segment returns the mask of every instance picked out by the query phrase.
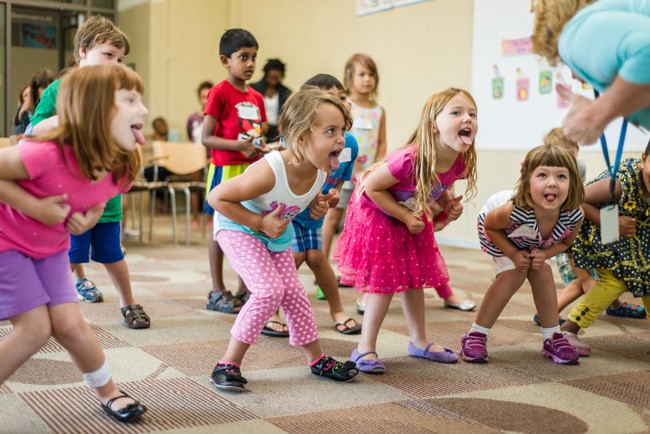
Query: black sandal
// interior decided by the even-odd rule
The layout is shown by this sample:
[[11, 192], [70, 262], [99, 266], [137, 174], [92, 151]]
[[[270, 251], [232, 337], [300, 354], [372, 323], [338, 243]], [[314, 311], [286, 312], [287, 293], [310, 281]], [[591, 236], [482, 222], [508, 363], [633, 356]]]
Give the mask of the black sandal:
[[[123, 423], [131, 421], [138, 418], [147, 411], [147, 407], [124, 392], [120, 390], [121, 395], [111, 398], [106, 404], [102, 404], [102, 410], [116, 420]], [[114, 411], [111, 406], [116, 400], [121, 398], [129, 398], [134, 399], [135, 402], [129, 404], [122, 408]]]
[[141, 305], [137, 304], [131, 304], [121, 308], [122, 315], [124, 316], [124, 321], [128, 328], [133, 329], [144, 329], [150, 327], [150, 319], [143, 309]]
[[329, 356], [323, 356], [315, 365], [311, 366], [312, 374], [329, 378], [341, 382], [347, 382], [352, 380], [357, 375], [359, 371], [356, 367], [355, 363], [351, 361], [347, 361], [343, 364], [337, 361], [333, 358]]
[[228, 291], [218, 292], [210, 291], [208, 295], [208, 302], [206, 305], [206, 309], [223, 313], [234, 314], [238, 314], [242, 306], [242, 302]]
[[240, 301], [242, 306], [249, 300], [250, 296], [251, 295], [249, 291], [245, 290], [246, 291], [239, 291], [233, 296]]
[[236, 365], [232, 364], [217, 364], [213, 370], [211, 377], [212, 382], [219, 390], [233, 391], [240, 392], [244, 390], [244, 385], [247, 381], [241, 374], [240, 368]]

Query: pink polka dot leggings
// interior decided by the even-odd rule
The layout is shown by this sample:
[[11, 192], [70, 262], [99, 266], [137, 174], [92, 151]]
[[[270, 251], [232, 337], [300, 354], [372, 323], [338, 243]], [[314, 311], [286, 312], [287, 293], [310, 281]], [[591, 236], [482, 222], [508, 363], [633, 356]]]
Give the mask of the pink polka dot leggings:
[[290, 345], [302, 346], [318, 340], [317, 328], [306, 292], [298, 277], [291, 249], [280, 252], [269, 251], [260, 239], [243, 232], [230, 230], [219, 230], [215, 238], [234, 269], [246, 284], [252, 295], [238, 314], [231, 331], [232, 336], [241, 342], [251, 345], [256, 343], [263, 327], [280, 306], [286, 318], [290, 336]]

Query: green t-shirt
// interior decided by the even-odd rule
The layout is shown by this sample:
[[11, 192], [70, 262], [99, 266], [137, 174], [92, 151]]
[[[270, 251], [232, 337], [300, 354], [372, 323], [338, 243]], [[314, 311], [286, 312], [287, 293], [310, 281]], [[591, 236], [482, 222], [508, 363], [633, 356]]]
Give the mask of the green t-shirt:
[[[33, 127], [34, 126], [56, 114], [56, 102], [61, 80], [56, 80], [47, 87], [43, 93], [40, 101], [30, 121]], [[98, 223], [120, 222], [122, 219], [122, 205], [121, 194], [111, 199], [107, 202], [103, 213]]]
[[56, 114], [56, 100], [61, 82], [61, 80], [56, 80], [49, 85], [42, 94], [41, 99], [35, 110], [33, 116], [29, 119], [33, 127], [42, 121]]

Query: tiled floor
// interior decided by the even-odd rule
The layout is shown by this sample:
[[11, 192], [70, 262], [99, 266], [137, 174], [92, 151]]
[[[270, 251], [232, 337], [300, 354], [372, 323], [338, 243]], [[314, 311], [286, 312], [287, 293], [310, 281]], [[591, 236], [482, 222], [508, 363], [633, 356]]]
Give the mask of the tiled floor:
[[[125, 242], [135, 296], [153, 319], [149, 330], [128, 330], [122, 323], [117, 297], [103, 268], [93, 263], [86, 270], [104, 292], [105, 303], [80, 305], [103, 345], [114, 377], [121, 385], [151, 408], [139, 424], [118, 425], [103, 415], [93, 394], [85, 387], [67, 354], [52, 341], [0, 387], [0, 433], [63, 433], [154, 432], [197, 433], [253, 432], [257, 433], [406, 432], [475, 433], [492, 432], [633, 433], [650, 432], [650, 329], [647, 321], [602, 317], [583, 336], [593, 347], [592, 355], [576, 366], [558, 366], [540, 355], [541, 335], [531, 319], [534, 312], [530, 288], [526, 286], [515, 295], [494, 328], [490, 340], [490, 364], [480, 366], [462, 362], [452, 365], [435, 364], [405, 356], [409, 340], [398, 296], [394, 299], [384, 324], [377, 349], [388, 369], [384, 376], [359, 375], [353, 383], [338, 384], [311, 376], [301, 352], [289, 346], [287, 339], [263, 337], [247, 354], [242, 369], [249, 382], [245, 394], [220, 393], [210, 384], [209, 373], [226, 346], [235, 316], [208, 311], [204, 308], [210, 284], [206, 242], [197, 230], [192, 233], [192, 246], [171, 246], [167, 218], [159, 217], [153, 243]], [[456, 293], [479, 302], [492, 277], [492, 266], [487, 254], [442, 246]], [[439, 343], [458, 351], [461, 337], [474, 319], [474, 314], [444, 308], [432, 289], [426, 291], [427, 332]], [[314, 309], [324, 351], [342, 358], [348, 357], [359, 338], [335, 332], [325, 301], [316, 300], [311, 273], [305, 268], [299, 271]], [[355, 292], [350, 289], [340, 289], [348, 313], [360, 319], [354, 312]], [[10, 325], [0, 322], [0, 336], [10, 333]], [[226, 266], [229, 285], [236, 285], [234, 273]]]

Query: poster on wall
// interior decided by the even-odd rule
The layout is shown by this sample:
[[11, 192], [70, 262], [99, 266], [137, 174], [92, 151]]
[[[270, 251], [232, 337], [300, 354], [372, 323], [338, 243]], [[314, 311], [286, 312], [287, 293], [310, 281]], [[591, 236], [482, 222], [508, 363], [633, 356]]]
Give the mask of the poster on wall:
[[58, 18], [56, 14], [44, 12], [31, 12], [27, 13], [14, 11], [12, 14], [12, 46], [19, 47], [46, 49], [58, 49]]
[[356, 16], [362, 16], [382, 12], [398, 7], [406, 6], [432, 0], [356, 0]]
[[[593, 88], [572, 78], [571, 71], [564, 65], [553, 66], [532, 52], [532, 44], [530, 37], [533, 27], [534, 15], [531, 11], [530, 3], [519, 0], [481, 0], [474, 3], [472, 69], [472, 94], [477, 102], [480, 125], [477, 141], [477, 149], [510, 150], [527, 150], [542, 143], [545, 133], [555, 127], [560, 127], [570, 107], [570, 102], [559, 95], [555, 89], [556, 84], [568, 87], [574, 92], [593, 99]], [[625, 147], [626, 151], [643, 151], [650, 138], [650, 134], [631, 126], [628, 130]], [[609, 144], [617, 144], [621, 123], [620, 119], [611, 124], [605, 132]], [[601, 152], [601, 146], [581, 147], [581, 152]]]

